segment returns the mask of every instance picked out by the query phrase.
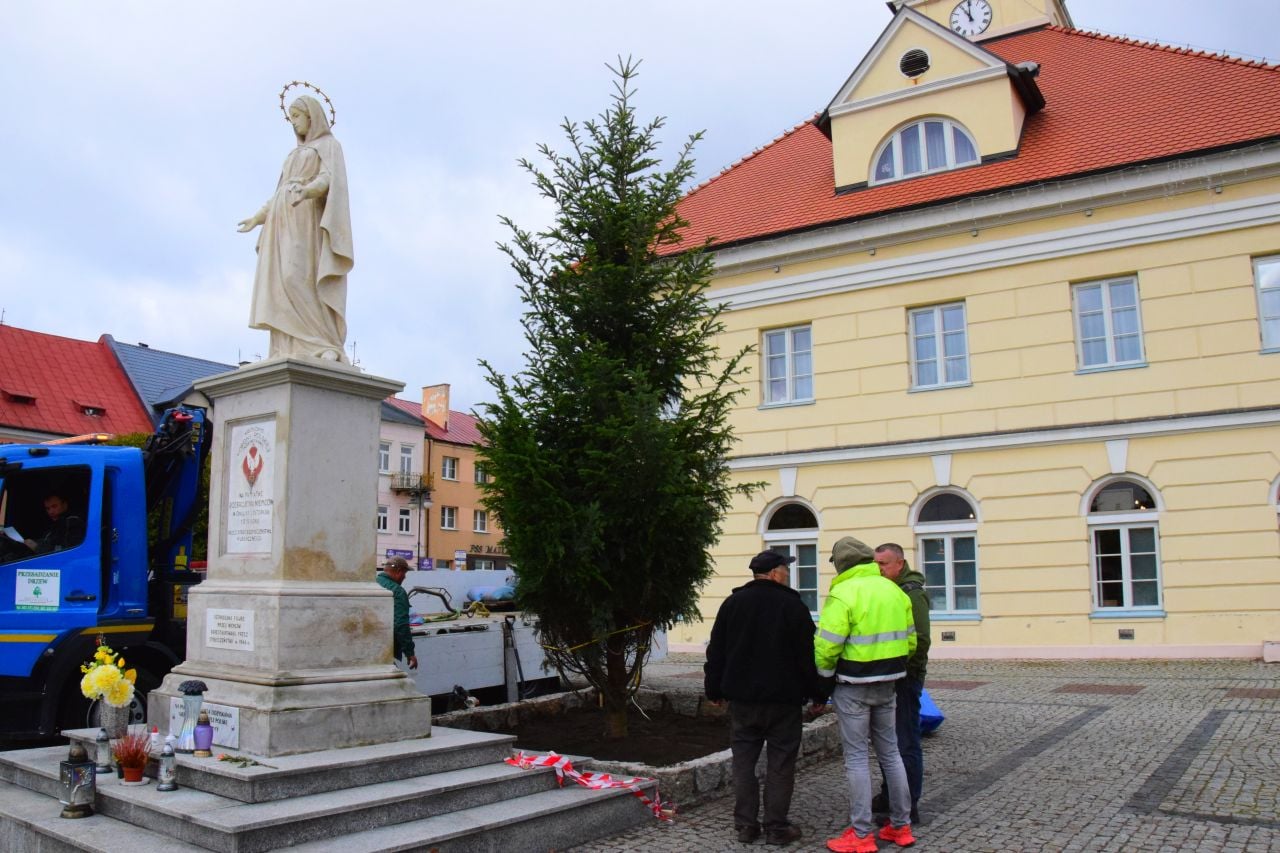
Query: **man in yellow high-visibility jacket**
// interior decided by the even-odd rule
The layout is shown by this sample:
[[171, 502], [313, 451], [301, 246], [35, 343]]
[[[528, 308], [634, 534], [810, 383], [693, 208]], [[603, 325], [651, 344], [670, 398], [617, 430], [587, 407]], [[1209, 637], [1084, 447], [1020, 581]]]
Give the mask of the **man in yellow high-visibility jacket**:
[[895, 582], [882, 577], [871, 547], [852, 537], [844, 537], [834, 545], [831, 561], [838, 570], [821, 613], [815, 644], [815, 661], [820, 677], [835, 679], [832, 694], [843, 741], [846, 774], [850, 789], [850, 826], [840, 837], [827, 840], [827, 847], [836, 853], [873, 853], [877, 848], [871, 809], [871, 789], [867, 745], [870, 736], [888, 784], [891, 822], [878, 833], [880, 838], [904, 847], [914, 843], [909, 821], [911, 804], [909, 786], [895, 739], [895, 681], [905, 676], [907, 659], [917, 646], [911, 601]]

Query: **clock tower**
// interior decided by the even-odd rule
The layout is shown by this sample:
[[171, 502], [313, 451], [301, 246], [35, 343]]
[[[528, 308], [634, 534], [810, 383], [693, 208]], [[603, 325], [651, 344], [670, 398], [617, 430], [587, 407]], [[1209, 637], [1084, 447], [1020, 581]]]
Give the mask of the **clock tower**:
[[973, 41], [979, 41], [1049, 24], [1074, 27], [1064, 0], [894, 0], [894, 9], [908, 7], [960, 35]]

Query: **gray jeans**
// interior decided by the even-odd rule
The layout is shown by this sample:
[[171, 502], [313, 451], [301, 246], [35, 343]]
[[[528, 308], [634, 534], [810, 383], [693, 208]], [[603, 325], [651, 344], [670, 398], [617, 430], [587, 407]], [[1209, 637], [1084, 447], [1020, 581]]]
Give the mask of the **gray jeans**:
[[869, 737], [874, 743], [875, 751], [888, 786], [891, 824], [896, 828], [910, 823], [911, 798], [908, 782], [896, 741], [895, 700], [895, 682], [887, 681], [857, 685], [838, 683], [834, 689], [832, 699], [837, 711], [844, 751], [844, 763], [850, 791], [850, 823], [859, 836], [865, 836], [874, 829], [871, 810], [871, 788], [868, 745]]

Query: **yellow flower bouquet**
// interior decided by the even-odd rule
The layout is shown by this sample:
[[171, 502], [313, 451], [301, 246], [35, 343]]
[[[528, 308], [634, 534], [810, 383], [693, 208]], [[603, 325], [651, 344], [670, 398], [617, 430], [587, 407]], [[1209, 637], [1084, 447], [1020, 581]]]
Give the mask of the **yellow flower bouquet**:
[[126, 661], [100, 640], [93, 659], [80, 667], [83, 675], [80, 685], [82, 693], [88, 699], [102, 699], [106, 704], [119, 708], [129, 704], [133, 696], [137, 673], [135, 669], [125, 669]]

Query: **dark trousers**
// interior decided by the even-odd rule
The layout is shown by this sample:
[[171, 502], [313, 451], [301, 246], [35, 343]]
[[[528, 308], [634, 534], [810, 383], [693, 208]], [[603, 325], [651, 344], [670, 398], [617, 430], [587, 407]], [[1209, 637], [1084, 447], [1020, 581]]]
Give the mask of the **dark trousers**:
[[[896, 731], [899, 751], [906, 773], [911, 796], [912, 808], [916, 808], [922, 792], [923, 780], [923, 759], [921, 739], [920, 713], [922, 682], [908, 676], [897, 681], [895, 685], [896, 699]], [[887, 792], [882, 783], [882, 792], [887, 803]]]
[[764, 830], [781, 829], [788, 825], [787, 817], [793, 793], [795, 767], [802, 736], [802, 709], [800, 704], [753, 703], [730, 701], [732, 763], [735, 798], [734, 819], [735, 827], [739, 828], [758, 825], [760, 798], [755, 768], [762, 749], [767, 743], [764, 803]]

